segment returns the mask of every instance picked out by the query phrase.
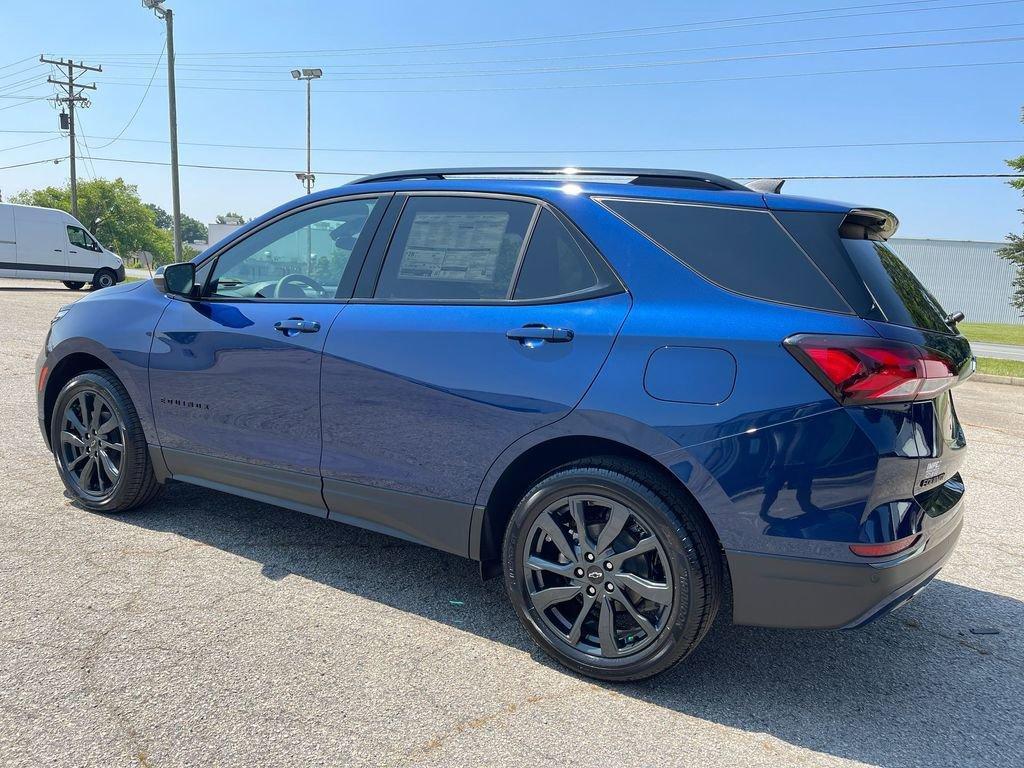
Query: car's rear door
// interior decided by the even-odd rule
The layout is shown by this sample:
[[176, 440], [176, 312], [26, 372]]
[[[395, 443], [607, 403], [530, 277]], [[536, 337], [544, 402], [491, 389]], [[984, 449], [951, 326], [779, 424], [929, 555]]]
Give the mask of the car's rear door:
[[325, 517], [319, 469], [321, 448], [320, 393], [321, 352], [332, 323], [342, 310], [385, 202], [379, 195], [325, 202], [303, 207], [256, 230], [226, 248], [199, 270], [207, 279], [199, 297], [171, 300], [159, 322], [150, 358], [150, 382], [156, 425], [165, 461], [174, 476], [214, 487], [221, 487]]
[[332, 327], [325, 348], [322, 382], [324, 496], [332, 518], [352, 519], [451, 551], [466, 553], [468, 520], [484, 472], [503, 449], [525, 434], [566, 415], [582, 397], [604, 361], [631, 303], [627, 293], [590, 243], [554, 212], [534, 201], [497, 196], [416, 194], [392, 204], [357, 285], [356, 296]]

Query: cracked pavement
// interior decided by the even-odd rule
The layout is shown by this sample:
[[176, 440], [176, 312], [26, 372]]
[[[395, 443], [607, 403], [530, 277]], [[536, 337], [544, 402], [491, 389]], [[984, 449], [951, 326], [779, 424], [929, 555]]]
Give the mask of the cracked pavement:
[[643, 766], [938, 765], [1024, 765], [1024, 506], [1024, 388], [971, 382], [958, 388], [956, 402], [972, 448], [964, 473], [969, 489], [968, 515], [960, 546], [938, 578], [918, 598], [895, 614], [858, 631], [815, 633], [718, 626], [691, 659], [651, 682], [603, 686], [565, 672], [537, 651], [517, 623], [498, 581], [481, 583], [473, 563], [383, 536], [199, 488], [174, 483], [150, 508], [120, 516], [89, 514], [68, 502], [35, 423], [33, 362], [56, 307], [76, 297], [56, 284], [0, 279], [0, 304], [9, 329], [0, 350], [0, 417], [5, 425], [0, 464], [0, 765], [150, 766], [213, 765]]

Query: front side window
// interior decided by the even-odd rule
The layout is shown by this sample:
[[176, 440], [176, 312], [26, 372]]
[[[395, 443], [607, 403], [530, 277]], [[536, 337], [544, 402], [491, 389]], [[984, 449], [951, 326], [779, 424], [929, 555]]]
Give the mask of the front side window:
[[287, 299], [296, 301], [335, 298], [350, 269], [359, 267], [350, 257], [378, 200], [373, 198], [337, 202], [297, 212], [258, 231], [227, 250], [218, 257], [207, 285], [206, 295], [223, 298]]
[[99, 252], [101, 249], [95, 241], [83, 228], [69, 225], [66, 228], [69, 242], [75, 246]]
[[416, 301], [494, 300], [507, 298], [513, 277], [536, 206], [530, 203], [502, 199], [453, 196], [413, 196], [406, 204], [387, 252], [375, 293], [376, 298]]

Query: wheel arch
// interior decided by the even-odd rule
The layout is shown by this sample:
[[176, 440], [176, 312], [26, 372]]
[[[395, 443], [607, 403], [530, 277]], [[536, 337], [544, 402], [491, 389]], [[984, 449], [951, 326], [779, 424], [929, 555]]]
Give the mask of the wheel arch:
[[98, 357], [88, 352], [73, 352], [60, 359], [48, 373], [46, 380], [43, 403], [43, 415], [47, 428], [44, 433], [48, 448], [50, 446], [49, 424], [51, 424], [54, 406], [61, 390], [74, 377], [88, 370], [101, 369], [108, 371], [120, 381], [124, 383], [107, 363]]
[[[517, 504], [530, 486], [563, 465], [583, 459], [600, 456], [612, 456], [635, 461], [654, 471], [673, 489], [683, 495], [706, 520], [720, 550], [721, 543], [715, 526], [695, 495], [684, 482], [653, 456], [633, 446], [608, 437], [593, 435], [560, 435], [531, 445], [508, 463], [486, 493], [484, 505], [476, 507], [480, 522], [471, 531], [470, 555], [481, 562], [481, 572], [486, 579], [500, 572], [502, 541], [507, 524]], [[728, 567], [723, 552], [722, 561], [724, 569]]]

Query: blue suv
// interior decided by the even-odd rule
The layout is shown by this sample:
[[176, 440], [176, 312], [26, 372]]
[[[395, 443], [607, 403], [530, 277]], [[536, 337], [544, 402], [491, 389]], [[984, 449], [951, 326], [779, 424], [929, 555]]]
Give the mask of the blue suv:
[[171, 265], [152, 280], [108, 288], [59, 310], [38, 361], [38, 418], [61, 478], [81, 507], [120, 513], [147, 503], [172, 478], [401, 537], [478, 561], [485, 576], [502, 575], [514, 609], [533, 638], [556, 659], [578, 672], [611, 681], [653, 676], [688, 655], [703, 638], [724, 603], [739, 624], [801, 628], [855, 628], [906, 602], [934, 576], [955, 546], [962, 524], [964, 439], [949, 390], [973, 372], [971, 349], [949, 316], [884, 244], [898, 223], [888, 211], [764, 192], [711, 174], [658, 169], [422, 169], [378, 175], [294, 201], [257, 219], [187, 263]]

